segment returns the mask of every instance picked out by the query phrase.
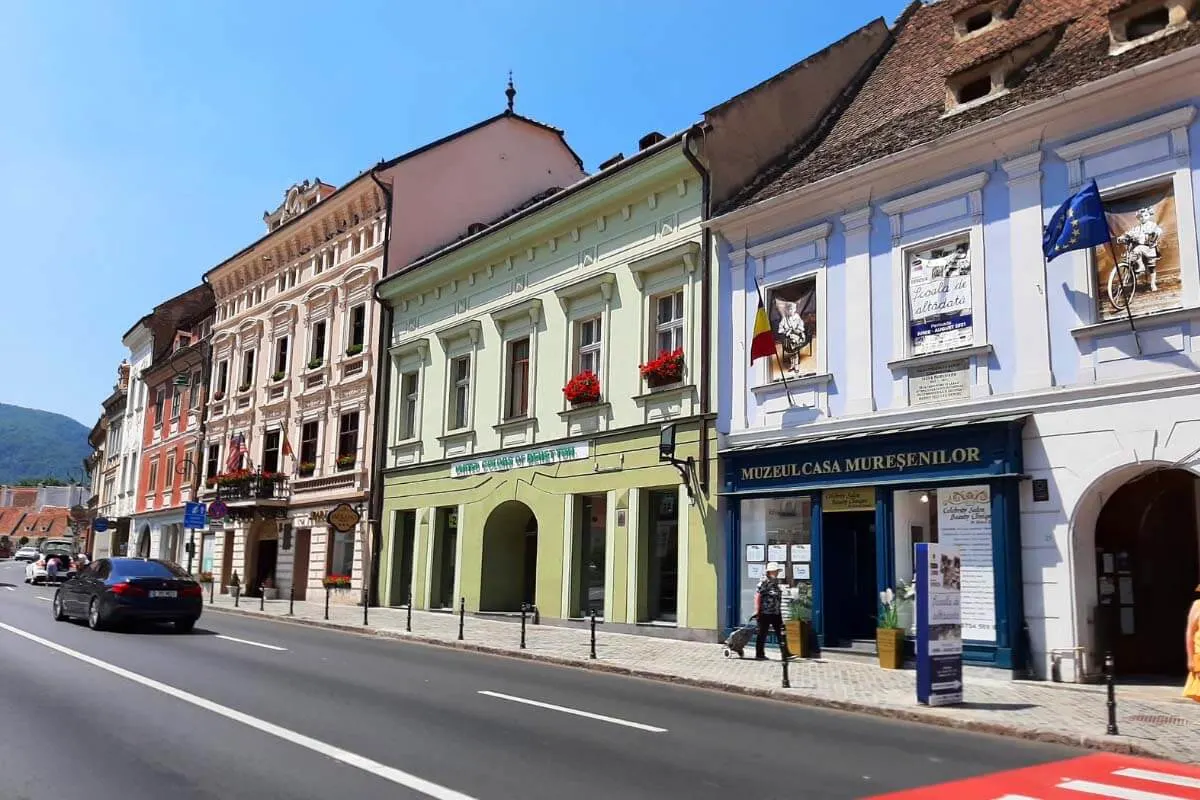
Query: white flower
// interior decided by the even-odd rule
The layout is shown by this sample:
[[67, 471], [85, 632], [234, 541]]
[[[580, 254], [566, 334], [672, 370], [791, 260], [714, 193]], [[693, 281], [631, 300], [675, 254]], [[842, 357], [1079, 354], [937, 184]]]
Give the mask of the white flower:
[[893, 605], [895, 598], [894, 592], [890, 587], [884, 591], [880, 593], [880, 598], [882, 603], [885, 607], [889, 607]]

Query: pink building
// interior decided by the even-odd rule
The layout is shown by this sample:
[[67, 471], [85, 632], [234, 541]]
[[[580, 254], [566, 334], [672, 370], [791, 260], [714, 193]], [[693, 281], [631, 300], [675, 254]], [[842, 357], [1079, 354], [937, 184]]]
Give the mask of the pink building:
[[[221, 499], [230, 512], [201, 536], [200, 569], [211, 572], [226, 592], [236, 571], [244, 595], [276, 591], [303, 599], [331, 576], [348, 576], [353, 590], [338, 597], [358, 602], [362, 586], [373, 451], [374, 417], [380, 314], [372, 293], [385, 268], [394, 270], [527, 202], [531, 197], [572, 184], [584, 176], [580, 158], [567, 146], [562, 131], [513, 113], [510, 99], [509, 110], [366, 171], [339, 188], [315, 179], [288, 188], [281, 206], [265, 215], [266, 235], [204, 275], [215, 294], [217, 307], [212, 340], [212, 376], [203, 471], [205, 500]], [[327, 524], [327, 514], [342, 502], [360, 509], [363, 522], [343, 534]]]

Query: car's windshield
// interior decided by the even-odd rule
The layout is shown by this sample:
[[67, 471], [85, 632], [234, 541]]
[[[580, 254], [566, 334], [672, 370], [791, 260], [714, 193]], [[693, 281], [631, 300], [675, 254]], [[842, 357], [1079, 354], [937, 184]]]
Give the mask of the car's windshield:
[[175, 578], [188, 577], [188, 573], [177, 565], [167, 562], [152, 560], [131, 560], [129, 561], [113, 561], [111, 576], [125, 578], [146, 577], [161, 578]]

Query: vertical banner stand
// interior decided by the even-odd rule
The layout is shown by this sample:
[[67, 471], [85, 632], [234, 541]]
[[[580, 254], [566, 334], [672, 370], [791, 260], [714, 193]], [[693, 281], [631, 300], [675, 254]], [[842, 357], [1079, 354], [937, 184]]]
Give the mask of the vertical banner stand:
[[961, 597], [962, 559], [957, 549], [937, 544], [917, 543], [915, 556], [917, 585], [917, 701], [931, 707], [963, 703]]

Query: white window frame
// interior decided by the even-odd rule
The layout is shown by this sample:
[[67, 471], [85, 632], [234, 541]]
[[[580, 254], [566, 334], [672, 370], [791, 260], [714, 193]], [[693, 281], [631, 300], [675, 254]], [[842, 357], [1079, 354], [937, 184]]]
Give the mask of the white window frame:
[[[450, 434], [467, 431], [473, 429], [473, 402], [475, 386], [475, 360], [473, 351], [448, 356], [447, 367], [447, 410], [445, 426], [445, 433]], [[464, 360], [468, 363], [467, 375], [465, 382], [466, 395], [465, 402], [465, 418], [460, 425], [454, 425], [457, 408], [457, 398], [458, 390], [464, 386], [464, 380], [456, 377], [457, 372], [456, 365]]]
[[[692, 364], [696, 363], [696, 321], [698, 316], [696, 284], [700, 250], [699, 243], [689, 240], [658, 250], [630, 263], [629, 268], [638, 289], [642, 293], [639, 343], [640, 363], [656, 357], [657, 337], [651, 342], [650, 335], [657, 327], [657, 312], [656, 297], [682, 289], [684, 293], [683, 344], [685, 364], [684, 385], [692, 379]], [[644, 379], [639, 376], [640, 384], [648, 390]]]
[[171, 403], [170, 418], [172, 422], [179, 421], [182, 410], [182, 400], [180, 388], [172, 382], [171, 387]]
[[[594, 366], [588, 369], [601, 380], [601, 386], [606, 372], [604, 368], [604, 352], [607, 339], [603, 314], [593, 314], [573, 321], [573, 363], [572, 375], [577, 375], [585, 371], [584, 364], [584, 359], [590, 359], [594, 361]], [[583, 338], [584, 330], [589, 325], [595, 328], [591, 343], [584, 343]]]
[[[607, 271], [567, 285], [555, 290], [570, 327], [569, 346], [566, 350], [563, 369], [565, 373], [564, 384], [579, 373], [578, 353], [579, 323], [591, 319], [599, 319], [601, 334], [598, 361], [600, 368], [597, 374], [600, 380], [602, 402], [608, 397], [606, 376], [611, 375], [610, 353], [611, 309], [616, 283], [616, 274]], [[564, 410], [571, 407], [564, 397]]]
[[346, 353], [352, 345], [351, 339], [353, 326], [353, 314], [356, 308], [362, 308], [363, 318], [363, 334], [362, 349], [360, 353], [350, 357], [356, 357], [365, 354], [368, 350], [368, 343], [370, 336], [370, 319], [368, 311], [368, 304], [365, 300], [350, 303], [346, 310], [342, 352]]
[[[427, 377], [426, 366], [429, 348], [429, 340], [421, 337], [390, 348], [392, 377], [391, 386], [391, 407], [394, 411], [388, 435], [392, 446], [410, 444], [420, 440], [423, 428], [425, 385]], [[412, 373], [417, 374], [417, 395], [414, 405], [414, 422], [413, 429], [407, 437], [401, 436], [401, 422], [406, 407], [403, 395], [403, 376]]]
[[[442, 437], [474, 432], [476, 416], [475, 410], [478, 369], [478, 353], [482, 335], [482, 323], [476, 319], [466, 321], [446, 328], [436, 334], [441, 344], [444, 367], [444, 375], [441, 390], [445, 405], [445, 411], [442, 415]], [[467, 407], [467, 419], [465, 426], [450, 428], [454, 381], [452, 369], [454, 360], [463, 356], [470, 356], [470, 372]]]
[[[671, 352], [677, 349], [683, 349], [684, 353], [688, 353], [687, 340], [688, 307], [686, 287], [681, 286], [676, 288], [653, 294], [650, 299], [651, 310], [649, 347], [643, 358], [647, 361], [656, 358], [664, 352]], [[671, 305], [675, 307], [677, 299], [678, 308], [673, 308], [671, 312], [679, 314], [664, 323], [659, 320], [659, 309], [666, 298], [671, 298]], [[665, 350], [659, 346], [659, 339], [665, 333], [671, 334], [673, 338], [677, 335], [679, 342], [678, 346]]]
[[[293, 348], [290, 340], [292, 337], [288, 334], [284, 334], [274, 338], [272, 349], [272, 364], [271, 379], [278, 373], [282, 372], [284, 381], [290, 374], [290, 366], [292, 362], [293, 355]], [[285, 347], [284, 363], [281, 370], [279, 367], [279, 356], [281, 347]]]
[[[539, 327], [542, 317], [542, 301], [535, 298], [511, 305], [493, 312], [491, 316], [501, 340], [502, 363], [501, 368], [501, 395], [496, 410], [496, 426], [503, 428], [505, 426], [526, 427], [526, 437], [537, 412]], [[524, 415], [509, 417], [507, 413], [511, 382], [510, 358], [512, 343], [524, 339], [529, 339], [529, 355], [527, 377], [527, 405]]]
[[[242, 349], [240, 362], [238, 392], [254, 390], [255, 380], [259, 364], [257, 360], [257, 348], [251, 348]], [[247, 357], [249, 357], [250, 365], [250, 373], [249, 380], [246, 380], [246, 375]], [[242, 388], [248, 385], [247, 389]]]
[[201, 392], [203, 381], [203, 372], [198, 369], [191, 372], [191, 379], [189, 387], [189, 410], [192, 411], [199, 409], [202, 392]]
[[[397, 429], [396, 440], [400, 442], [409, 441], [419, 438], [420, 420], [419, 416], [421, 391], [421, 371], [417, 369], [398, 371], [398, 387], [399, 401], [397, 419]], [[410, 392], [406, 391], [406, 382], [410, 377], [415, 383], [415, 388]]]
[[[305, 364], [305, 368], [309, 369], [312, 361], [319, 356], [322, 360], [321, 366], [311, 369], [317, 369], [327, 366], [329, 362], [329, 330], [330, 320], [327, 316], [312, 320], [309, 330], [308, 345]], [[316, 353], [316, 334], [318, 326], [323, 326], [323, 344], [321, 353]]]
[[[528, 334], [523, 336], [515, 336], [506, 340], [504, 344], [504, 354], [503, 375], [504, 394], [502, 400], [502, 422], [513, 422], [529, 418], [532, 405], [532, 335]], [[513, 408], [513, 393], [515, 389], [515, 355], [517, 346], [523, 343], [526, 349], [525, 362], [525, 397], [524, 408], [518, 414]]]

